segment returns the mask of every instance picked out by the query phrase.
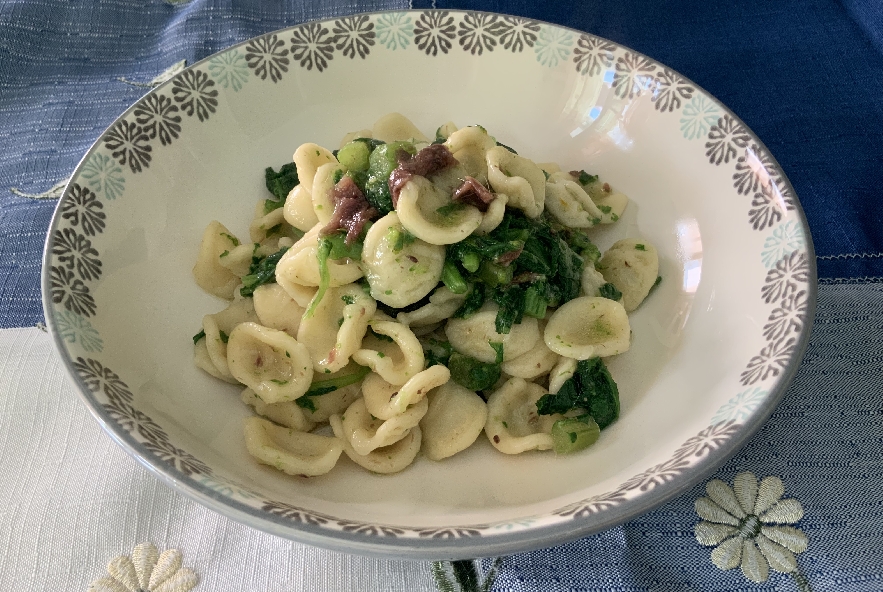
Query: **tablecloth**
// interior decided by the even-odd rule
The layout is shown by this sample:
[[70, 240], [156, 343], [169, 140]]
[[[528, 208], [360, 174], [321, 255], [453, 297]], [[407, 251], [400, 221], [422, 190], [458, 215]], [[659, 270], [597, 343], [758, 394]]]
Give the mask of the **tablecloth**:
[[[490, 584], [493, 590], [653, 590], [809, 590], [882, 591], [883, 582], [883, 238], [883, 7], [873, 0], [745, 2], [731, 4], [683, 0], [652, 4], [636, 0], [544, 3], [519, 1], [417, 2], [382, 0], [345, 2], [291, 1], [0, 1], [0, 283], [0, 514], [0, 590], [113, 588], [107, 568], [120, 575], [126, 556], [139, 560], [161, 553], [155, 577], [169, 576], [168, 589], [225, 590], [467, 590]], [[686, 494], [618, 528], [552, 549], [453, 565], [385, 561], [336, 554], [281, 540], [229, 521], [172, 492], [119, 450], [91, 419], [65, 380], [47, 335], [35, 327], [43, 320], [39, 294], [40, 255], [55, 199], [80, 158], [111, 121], [165, 74], [251, 36], [306, 21], [370, 10], [413, 8], [500, 11], [578, 28], [634, 48], [683, 73], [734, 110], [766, 143], [789, 177], [805, 209], [818, 256], [819, 304], [811, 343], [794, 383], [767, 424], [732, 460]], [[756, 478], [789, 501], [791, 557], [765, 555], [753, 566], [725, 570], [727, 549], [703, 526], [701, 498], [735, 488]]]

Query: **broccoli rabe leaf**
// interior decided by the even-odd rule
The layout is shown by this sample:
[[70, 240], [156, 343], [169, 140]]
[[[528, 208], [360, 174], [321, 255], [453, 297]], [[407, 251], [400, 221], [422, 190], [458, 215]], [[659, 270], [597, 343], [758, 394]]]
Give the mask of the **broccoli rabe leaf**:
[[201, 330], [201, 331], [193, 336], [193, 341], [194, 345], [196, 344], [202, 339], [206, 337], [206, 334], [204, 330]]
[[425, 360], [427, 368], [436, 365], [448, 366], [449, 359], [453, 351], [452, 347], [449, 342], [432, 339], [427, 339], [423, 344]]
[[299, 182], [295, 163], [291, 162], [284, 165], [276, 172], [270, 167], [265, 168], [265, 183], [268, 190], [275, 196], [275, 200], [284, 202], [289, 193]]
[[602, 430], [618, 419], [620, 405], [618, 389], [616, 384], [600, 357], [578, 362], [576, 373], [564, 383], [557, 393], [543, 395], [537, 402], [538, 413], [542, 415], [561, 414], [576, 410], [588, 413]]
[[501, 369], [499, 364], [489, 364], [453, 351], [450, 356], [448, 364], [452, 380], [469, 390], [478, 391], [489, 389], [498, 381], [501, 375]]
[[283, 247], [278, 251], [264, 258], [253, 258], [248, 274], [242, 277], [242, 281], [243, 285], [240, 291], [241, 296], [245, 297], [252, 296], [256, 288], [267, 283], [275, 283], [275, 271], [277, 263], [287, 251], [289, 247]]

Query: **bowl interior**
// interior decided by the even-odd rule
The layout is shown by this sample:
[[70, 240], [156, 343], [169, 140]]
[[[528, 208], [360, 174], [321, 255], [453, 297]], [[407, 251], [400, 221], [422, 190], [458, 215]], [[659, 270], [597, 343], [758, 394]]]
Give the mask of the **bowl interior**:
[[[536, 44], [519, 52], [498, 49], [474, 55], [457, 46], [431, 57], [415, 43], [405, 48], [376, 43], [364, 59], [337, 53], [322, 71], [307, 68], [294, 57], [291, 31], [277, 33], [290, 59], [287, 71], [261, 78], [240, 45], [199, 64], [139, 101], [143, 113], [150, 100], [179, 108], [165, 114], [179, 120], [179, 132], [166, 143], [139, 123], [137, 106], [121, 119], [148, 132], [140, 145], [134, 132], [121, 141], [130, 150], [121, 163], [111, 129], [85, 157], [57, 213], [47, 248], [47, 274], [62, 275], [67, 265], [59, 245], [68, 227], [84, 237], [100, 255], [100, 277], [81, 279], [96, 305], [93, 313], [47, 287], [47, 312], [60, 345], [90, 404], [116, 438], [188, 493], [258, 527], [297, 538], [317, 533], [311, 541], [353, 550], [341, 541], [339, 522], [378, 524], [401, 530], [481, 527], [482, 532], [527, 540], [535, 530], [573, 527], [560, 510], [612, 491], [671, 461], [687, 440], [718, 424], [732, 427], [718, 448], [763, 419], [786, 377], [787, 356], [777, 370], [745, 379], [751, 360], [773, 345], [764, 329], [776, 304], [762, 298], [770, 270], [785, 257], [808, 250], [808, 239], [799, 210], [787, 207], [789, 186], [748, 130], [719, 164], [708, 154], [711, 128], [724, 126], [727, 110], [682, 78], [670, 88], [678, 107], [660, 108], [665, 68], [647, 59], [647, 72], [621, 64], [644, 58], [612, 44], [594, 72], [580, 73], [577, 61], [580, 33], [537, 24], [541, 31], [570, 37], [571, 50], [553, 64], [543, 63]], [[460, 125], [481, 124], [499, 140], [531, 159], [598, 174], [633, 200], [619, 222], [592, 235], [602, 250], [620, 238], [641, 237], [659, 248], [661, 284], [632, 316], [632, 349], [608, 362], [621, 391], [622, 415], [590, 449], [568, 457], [534, 452], [511, 457], [497, 453], [483, 437], [467, 451], [440, 463], [421, 458], [399, 475], [368, 474], [344, 457], [330, 474], [313, 479], [293, 478], [254, 463], [245, 451], [241, 420], [251, 413], [238, 399], [239, 388], [216, 381], [193, 366], [191, 336], [199, 330], [203, 316], [223, 309], [224, 302], [200, 291], [191, 274], [203, 228], [215, 219], [245, 238], [255, 202], [266, 197], [262, 170], [289, 162], [296, 146], [310, 140], [333, 150], [345, 133], [366, 127], [391, 110], [407, 115], [428, 135], [449, 119]], [[758, 229], [750, 214], [756, 191], [741, 196], [734, 175], [756, 160], [755, 184], [772, 183], [771, 209], [780, 213], [775, 223]], [[64, 214], [66, 203], [77, 203], [76, 188], [94, 193], [106, 227], [91, 234]], [[288, 506], [335, 519], [338, 526], [280, 522], [277, 510]], [[642, 490], [635, 485], [635, 501], [674, 480], [687, 481], [701, 454]], [[218, 69], [222, 63], [242, 64], [240, 84], [226, 84]], [[781, 251], [768, 256], [771, 235], [785, 228], [789, 234]], [[590, 511], [578, 528], [586, 531], [611, 517]], [[136, 172], [131, 165], [139, 148], [150, 147], [149, 160]], [[115, 396], [109, 369], [132, 396]], [[192, 116], [180, 96], [195, 87]], [[199, 97], [210, 107], [200, 122]], [[419, 24], [422, 13], [401, 13]], [[797, 338], [807, 330], [805, 323], [790, 335]]]

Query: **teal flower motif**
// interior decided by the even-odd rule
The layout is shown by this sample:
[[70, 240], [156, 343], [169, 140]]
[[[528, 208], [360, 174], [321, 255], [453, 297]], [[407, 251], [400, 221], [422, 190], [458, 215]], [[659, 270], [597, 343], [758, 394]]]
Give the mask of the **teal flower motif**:
[[808, 538], [801, 530], [787, 525], [797, 523], [804, 515], [803, 507], [797, 499], [780, 499], [784, 493], [784, 485], [780, 479], [773, 476], [765, 477], [759, 484], [754, 474], [745, 471], [735, 476], [732, 487], [717, 478], [706, 484], [707, 497], [699, 498], [695, 503], [695, 510], [702, 520], [694, 528], [696, 539], [702, 545], [715, 547], [711, 554], [712, 563], [721, 570], [728, 570], [740, 567], [746, 578], [756, 583], [764, 583], [769, 577], [769, 569], [791, 575], [801, 589], [808, 590], [808, 584], [798, 569], [795, 555], [804, 552], [808, 545]]
[[569, 57], [573, 43], [573, 35], [567, 31], [563, 29], [548, 27], [541, 27], [539, 34], [539, 38], [536, 43], [534, 49], [537, 61], [542, 65], [552, 68], [556, 67], [559, 63], [565, 61]]
[[684, 138], [689, 140], [701, 138], [705, 138], [712, 126], [716, 124], [720, 116], [720, 109], [709, 98], [702, 94], [697, 94], [684, 108], [680, 122], [680, 128]]
[[94, 329], [86, 318], [71, 311], [61, 310], [63, 311], [56, 311], [56, 324], [58, 328], [59, 335], [67, 342], [73, 344], [79, 342], [81, 347], [87, 352], [101, 352], [103, 349], [103, 341], [100, 337], [98, 331]]
[[745, 421], [768, 395], [768, 391], [755, 387], [755, 388], [741, 392], [731, 399], [719, 409], [711, 421], [712, 424], [733, 420], [738, 422]]
[[86, 185], [96, 194], [103, 194], [105, 199], [113, 200], [122, 195], [125, 187], [125, 178], [123, 174], [123, 170], [114, 159], [101, 153], [95, 153], [88, 159], [79, 176], [86, 181]]
[[768, 269], [772, 268], [782, 257], [794, 251], [800, 251], [804, 250], [804, 242], [801, 229], [795, 221], [789, 221], [775, 229], [772, 234], [765, 239], [763, 250], [761, 254], [763, 264]]
[[238, 92], [249, 79], [249, 72], [245, 57], [238, 52], [235, 48], [234, 50], [222, 53], [210, 60], [208, 66], [209, 72], [213, 79], [224, 88], [232, 88], [233, 92]]
[[211, 476], [205, 475], [199, 475], [196, 480], [214, 491], [226, 496], [242, 499], [256, 499], [257, 495], [245, 489], [243, 489], [228, 482], [220, 482]]
[[405, 49], [410, 45], [414, 32], [414, 27], [409, 16], [405, 13], [388, 13], [380, 16], [377, 21], [376, 27], [377, 37], [381, 45], [385, 46], [388, 50]]

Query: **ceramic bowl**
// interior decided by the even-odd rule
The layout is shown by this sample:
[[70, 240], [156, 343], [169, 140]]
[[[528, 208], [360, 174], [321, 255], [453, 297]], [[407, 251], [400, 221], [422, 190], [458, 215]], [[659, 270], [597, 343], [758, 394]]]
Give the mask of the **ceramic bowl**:
[[[232, 47], [187, 68], [148, 93], [114, 122], [83, 158], [57, 207], [47, 239], [42, 282], [46, 317], [59, 352], [86, 405], [110, 436], [169, 486], [225, 516], [278, 536], [347, 552], [410, 558], [461, 558], [508, 553], [559, 543], [608, 528], [649, 510], [690, 487], [734, 453], [771, 413], [797, 368], [809, 334], [815, 299], [815, 272], [810, 235], [794, 190], [765, 146], [733, 113], [685, 77], [640, 53], [586, 33], [517, 17], [475, 12], [409, 11], [349, 16], [273, 32]], [[244, 237], [256, 201], [265, 198], [263, 168], [289, 162], [295, 147], [308, 140], [334, 149], [345, 132], [361, 129], [392, 110], [408, 115], [427, 135], [443, 122], [484, 125], [497, 139], [533, 159], [599, 174], [632, 199], [620, 222], [594, 235], [601, 249], [624, 237], [644, 237], [660, 250], [662, 284], [632, 316], [632, 349], [608, 361], [621, 393], [621, 416], [590, 449], [568, 456], [540, 453], [502, 456], [482, 436], [472, 448], [441, 463], [419, 458], [402, 473], [386, 476], [366, 473], [344, 457], [330, 474], [312, 479], [293, 478], [255, 463], [245, 451], [241, 422], [249, 413], [234, 386], [221, 383], [193, 367], [191, 336], [199, 330], [202, 316], [224, 305], [198, 288], [191, 276], [203, 228], [214, 218]]]

